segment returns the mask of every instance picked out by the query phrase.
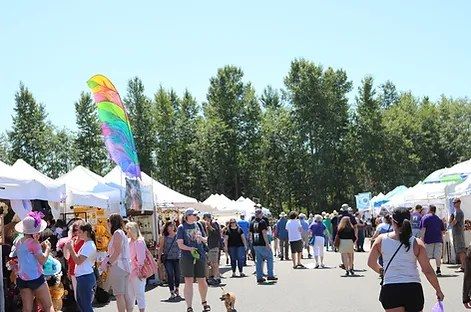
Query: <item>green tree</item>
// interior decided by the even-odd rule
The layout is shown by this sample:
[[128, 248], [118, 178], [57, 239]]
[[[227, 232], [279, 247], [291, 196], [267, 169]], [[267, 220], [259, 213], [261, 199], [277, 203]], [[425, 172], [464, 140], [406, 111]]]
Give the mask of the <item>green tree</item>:
[[59, 130], [55, 129], [51, 129], [52, 133], [51, 135], [51, 139], [49, 143], [50, 148], [50, 152], [48, 156], [47, 164], [45, 168], [45, 174], [52, 178], [56, 178], [68, 172], [73, 169], [74, 165], [74, 161], [77, 157], [77, 153], [75, 150], [74, 142], [75, 138], [74, 134], [69, 131], [70, 130], [64, 128]]
[[48, 144], [49, 136], [50, 132], [48, 130], [49, 126], [46, 120], [47, 115], [43, 105], [36, 102], [32, 94], [24, 84], [20, 83], [19, 91], [15, 95], [15, 102], [12, 131], [8, 133], [9, 140], [11, 145], [9, 158], [13, 162], [18, 159], [22, 159], [40, 171], [45, 164], [49, 149]]
[[197, 139], [198, 123], [200, 119], [198, 103], [188, 90], [185, 90], [183, 96], [176, 106], [175, 117], [175, 129], [176, 143], [175, 141], [176, 158], [175, 169], [177, 173], [175, 184], [177, 190], [191, 196], [199, 197], [202, 190], [201, 186], [202, 182], [202, 170], [199, 164]]
[[293, 108], [293, 119], [298, 131], [299, 138], [304, 150], [304, 155], [300, 155], [299, 161], [302, 165], [297, 178], [304, 182], [298, 187], [295, 196], [299, 206], [314, 209], [323, 209], [328, 205], [337, 205], [344, 201], [351, 192], [351, 185], [345, 181], [345, 160], [346, 156], [345, 139], [348, 132], [348, 101], [347, 94], [351, 89], [352, 85], [344, 71], [330, 68], [324, 70], [321, 66], [303, 59], [292, 61], [290, 71], [285, 78], [285, 82], [290, 102]]
[[141, 170], [149, 174], [155, 169], [154, 166], [153, 152], [155, 147], [155, 139], [156, 133], [155, 128], [154, 115], [152, 112], [152, 105], [150, 100], [144, 95], [144, 86], [142, 82], [138, 77], [134, 77], [133, 79], [129, 80], [127, 94], [124, 100], [125, 105], [129, 113], [129, 117], [136, 145], [137, 152], [140, 164]]
[[379, 192], [384, 190], [382, 183], [384, 182], [384, 160], [383, 158], [385, 138], [384, 128], [382, 120], [382, 113], [380, 105], [380, 101], [376, 98], [373, 83], [373, 77], [367, 76], [362, 80], [362, 84], [358, 89], [358, 94], [356, 98], [356, 102], [357, 106], [355, 118], [355, 131], [358, 147], [357, 154], [362, 156], [357, 158], [356, 166], [357, 170], [356, 174], [359, 185], [359, 190]]
[[[211, 190], [218, 190], [235, 199], [242, 194], [250, 197], [256, 192], [253, 178], [256, 172], [259, 161], [258, 148], [260, 133], [260, 125], [261, 111], [253, 88], [250, 83], [243, 83], [243, 70], [234, 66], [226, 66], [218, 70], [217, 75], [211, 78], [207, 96], [207, 101], [204, 105], [205, 120], [208, 124], [207, 129], [220, 128], [224, 135], [222, 137], [217, 133], [217, 137], [226, 152], [218, 160], [225, 170], [218, 172], [211, 172], [214, 176], [209, 179]], [[215, 131], [207, 131], [208, 135], [216, 135]], [[208, 142], [214, 142], [214, 138], [208, 138]], [[211, 165], [206, 160], [206, 168]]]
[[178, 174], [175, 169], [176, 158], [175, 141], [175, 115], [174, 104], [170, 95], [161, 85], [160, 87], [154, 96], [153, 107], [154, 116], [156, 131], [156, 146], [155, 150], [156, 164], [156, 177], [163, 183], [174, 189], [176, 183], [176, 179], [175, 175]]
[[78, 130], [75, 140], [75, 149], [77, 152], [77, 158], [75, 162], [77, 165], [81, 165], [88, 168], [94, 172], [101, 175], [104, 174], [108, 159], [106, 150], [101, 133], [99, 121], [96, 108], [89, 93], [82, 92], [79, 100], [75, 103], [76, 121]]
[[396, 89], [396, 86], [389, 80], [380, 86], [381, 92], [380, 97], [380, 101], [381, 107], [385, 109], [396, 103], [399, 98], [399, 95]]
[[0, 161], [4, 162], [5, 163], [9, 163], [9, 144], [8, 137], [6, 133], [1, 133], [0, 136]]

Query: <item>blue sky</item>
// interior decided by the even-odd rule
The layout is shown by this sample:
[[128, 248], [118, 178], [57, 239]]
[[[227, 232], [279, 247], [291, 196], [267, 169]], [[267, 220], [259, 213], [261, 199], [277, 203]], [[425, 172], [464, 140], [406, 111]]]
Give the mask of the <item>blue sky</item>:
[[324, 65], [344, 68], [356, 87], [366, 74], [372, 74], [378, 84], [388, 79], [392, 80], [400, 90], [411, 90], [418, 95], [429, 95], [433, 100], [443, 94], [455, 97], [471, 96], [470, 19], [471, 1], [231, 1], [88, 1], [10, 1], [0, 4], [0, 132], [11, 127], [15, 93], [20, 81], [24, 82], [39, 102], [45, 104], [51, 122], [60, 127], [75, 128], [74, 104], [82, 90], [87, 90], [85, 82], [92, 74], [101, 73], [107, 75], [125, 96], [127, 79], [137, 75], [144, 81], [147, 95], [152, 95], [159, 85], [173, 88], [180, 93], [187, 87], [200, 102], [204, 100], [210, 78], [219, 67], [229, 64], [240, 66], [245, 71], [245, 80], [253, 83], [259, 94], [267, 84], [280, 88], [293, 58], [302, 57]]

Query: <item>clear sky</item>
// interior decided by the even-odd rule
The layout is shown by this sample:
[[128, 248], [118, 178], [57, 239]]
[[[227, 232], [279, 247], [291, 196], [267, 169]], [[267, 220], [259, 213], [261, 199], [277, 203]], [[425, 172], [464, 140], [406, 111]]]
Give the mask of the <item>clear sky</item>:
[[24, 82], [38, 101], [44, 104], [52, 122], [59, 126], [75, 127], [74, 103], [82, 90], [87, 90], [86, 81], [92, 74], [101, 73], [107, 75], [125, 96], [127, 79], [137, 75], [143, 80], [149, 96], [161, 85], [173, 88], [180, 93], [187, 87], [200, 102], [204, 100], [210, 78], [219, 67], [230, 63], [243, 68], [246, 81], [251, 81], [259, 94], [269, 84], [278, 88], [283, 86], [283, 79], [293, 58], [302, 57], [324, 65], [344, 68], [356, 87], [364, 75], [372, 74], [378, 84], [388, 79], [392, 80], [400, 90], [411, 90], [418, 95], [428, 95], [434, 100], [442, 94], [457, 97], [471, 96], [471, 18], [471, 2], [466, 1], [213, 1], [28, 1], [3, 1], [0, 6], [0, 132], [11, 127], [15, 93], [20, 81]]

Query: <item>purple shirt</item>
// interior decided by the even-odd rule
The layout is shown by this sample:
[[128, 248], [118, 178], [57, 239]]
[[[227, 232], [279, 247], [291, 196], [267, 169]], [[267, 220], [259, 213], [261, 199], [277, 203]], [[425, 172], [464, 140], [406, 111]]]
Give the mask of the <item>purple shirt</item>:
[[321, 222], [313, 222], [309, 227], [311, 231], [313, 236], [320, 236], [324, 237], [324, 232], [326, 228], [324, 224]]
[[443, 243], [442, 236], [442, 231], [445, 231], [445, 227], [443, 222], [438, 216], [429, 213], [422, 218], [421, 224], [421, 228], [425, 229], [424, 241], [426, 244], [437, 243]]

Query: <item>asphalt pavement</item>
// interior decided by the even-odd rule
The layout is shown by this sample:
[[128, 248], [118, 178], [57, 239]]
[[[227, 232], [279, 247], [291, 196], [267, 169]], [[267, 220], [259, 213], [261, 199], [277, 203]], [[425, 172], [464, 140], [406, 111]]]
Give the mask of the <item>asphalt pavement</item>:
[[[334, 311], [338, 312], [367, 311], [383, 311], [378, 299], [380, 285], [378, 275], [366, 267], [368, 253], [355, 253], [355, 265], [356, 275], [352, 277], [343, 277], [344, 271], [339, 268], [340, 260], [340, 254], [327, 251], [325, 262], [327, 268], [321, 269], [314, 269], [314, 259], [305, 259], [304, 263], [309, 269], [292, 269], [292, 261], [275, 261], [275, 272], [279, 279], [277, 283], [262, 285], [257, 285], [255, 275], [251, 275], [255, 269], [252, 262], [244, 270], [248, 277], [240, 278], [231, 278], [232, 273], [229, 266], [221, 266], [223, 273], [222, 286], [225, 290], [236, 293], [236, 311], [241, 312], [272, 311], [276, 312], [313, 311]], [[466, 311], [461, 303], [462, 273], [455, 273], [457, 266], [442, 265], [442, 275], [439, 279], [445, 298], [444, 305], [446, 311]], [[186, 311], [185, 302], [168, 302], [169, 292], [167, 287], [157, 287], [146, 292], [147, 307], [146, 311], [171, 312]], [[210, 287], [208, 294], [208, 301], [214, 311], [226, 311], [223, 303], [219, 299], [223, 290], [219, 287]], [[426, 301], [424, 311], [431, 311], [432, 307], [436, 302], [434, 291], [422, 274], [422, 280]], [[202, 311], [196, 283], [194, 285], [195, 294], [193, 307], [195, 312]], [[108, 305], [95, 309], [95, 311], [116, 311], [116, 305], [113, 300]], [[222, 261], [226, 262], [224, 255]], [[180, 291], [183, 292], [183, 284]]]

